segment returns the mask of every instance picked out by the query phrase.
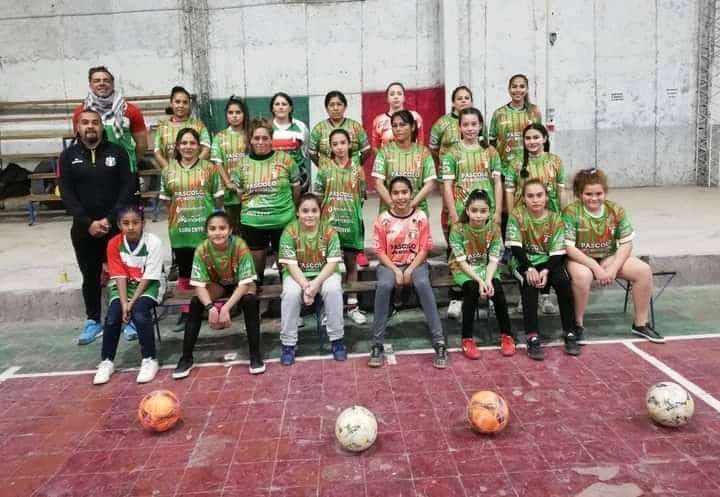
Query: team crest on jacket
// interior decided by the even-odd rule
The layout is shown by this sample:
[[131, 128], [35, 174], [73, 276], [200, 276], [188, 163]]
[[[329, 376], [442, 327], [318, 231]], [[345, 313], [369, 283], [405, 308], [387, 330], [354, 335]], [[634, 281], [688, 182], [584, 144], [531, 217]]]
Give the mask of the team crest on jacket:
[[105, 158], [105, 165], [108, 167], [114, 167], [116, 164], [116, 158], [113, 156], [109, 156]]

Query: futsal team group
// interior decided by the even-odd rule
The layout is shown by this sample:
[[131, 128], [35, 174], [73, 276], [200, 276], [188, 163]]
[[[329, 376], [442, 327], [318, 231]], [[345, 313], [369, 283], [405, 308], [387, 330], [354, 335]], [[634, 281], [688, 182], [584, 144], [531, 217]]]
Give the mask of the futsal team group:
[[[473, 102], [472, 90], [463, 85], [452, 91], [452, 110], [433, 123], [427, 147], [422, 142], [424, 120], [417, 112], [405, 108], [405, 88], [399, 82], [386, 87], [388, 110], [376, 118], [368, 135], [360, 123], [346, 116], [347, 100], [342, 91], [329, 91], [324, 102], [328, 117], [310, 129], [293, 115], [293, 98], [280, 91], [270, 101], [271, 120], [250, 118], [244, 99], [232, 96], [225, 107], [228, 127], [211, 138], [205, 125], [192, 115], [192, 95], [182, 87], [172, 88], [168, 119], [159, 122], [154, 141], [154, 157], [161, 168], [160, 199], [167, 201], [169, 239], [178, 273], [177, 289], [195, 291], [189, 304], [183, 306], [175, 331], [184, 333], [182, 354], [172, 377], [187, 378], [193, 367], [193, 353], [205, 314], [210, 328], [221, 329], [231, 326], [231, 310], [238, 305], [244, 318], [252, 375], [266, 371], [261, 349], [259, 300], [268, 254], [273, 252], [282, 277], [281, 301], [269, 303], [267, 317], [280, 310], [281, 364], [294, 364], [303, 307], [321, 303], [321, 314], [335, 361], [345, 361], [344, 319], [363, 325], [367, 320], [355, 294], [342, 290], [358, 280], [358, 267], [367, 265], [363, 213], [367, 185], [362, 162], [375, 153], [371, 178], [381, 204], [372, 229], [377, 266], [369, 367], [383, 367], [386, 329], [395, 291], [413, 288], [425, 316], [435, 353], [432, 364], [439, 369], [448, 366], [447, 345], [432, 287], [428, 258], [433, 246], [429, 222], [442, 223], [452, 283], [448, 316], [461, 318], [462, 352], [469, 360], [481, 357], [473, 337], [479, 299], [490, 299], [500, 332], [500, 354], [511, 357], [517, 344], [499, 274], [500, 263], [519, 281], [527, 354], [536, 361], [544, 358], [538, 324], [538, 312], [560, 312], [565, 353], [578, 356], [585, 335], [584, 317], [593, 283], [608, 287], [619, 277], [631, 282], [634, 311], [631, 332], [659, 344], [665, 340], [648, 322], [653, 275], [648, 265], [632, 255], [633, 228], [623, 207], [608, 199], [608, 179], [600, 168], [580, 169], [567, 187], [561, 158], [550, 152], [550, 139], [539, 110], [528, 98], [528, 78], [518, 73], [508, 82], [509, 101], [494, 112], [488, 126]], [[130, 134], [121, 127], [127, 106], [112, 96], [90, 97], [75, 114], [76, 143], [61, 156], [61, 193], [74, 222], [71, 234], [81, 270], [91, 256], [83, 256], [79, 239], [98, 244], [106, 258], [110, 300], [104, 324], [90, 313], [79, 342], [85, 344], [102, 335], [102, 353], [94, 384], [109, 382], [120, 336], [139, 339], [142, 360], [137, 382], [150, 382], [159, 370], [153, 331], [153, 308], [163, 297], [163, 241], [144, 229], [143, 209], [139, 205], [135, 159], [122, 150]], [[443, 212], [429, 212], [428, 196], [438, 187], [443, 195]], [[101, 200], [82, 190], [94, 181], [101, 181]], [[86, 305], [98, 283], [83, 281]], [[317, 166], [311, 185], [308, 158]], [[557, 310], [548, 293], [552, 287], [557, 296]]]

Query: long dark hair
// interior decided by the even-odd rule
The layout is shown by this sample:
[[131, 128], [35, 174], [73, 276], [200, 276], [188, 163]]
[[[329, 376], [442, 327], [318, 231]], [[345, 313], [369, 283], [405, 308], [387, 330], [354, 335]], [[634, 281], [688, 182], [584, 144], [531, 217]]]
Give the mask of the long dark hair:
[[[171, 103], [174, 97], [178, 93], [183, 93], [187, 96], [190, 103], [190, 114], [192, 111], [193, 97], [184, 87], [180, 86], [175, 86], [171, 89], [170, 98]], [[165, 113], [172, 116], [173, 112], [172, 105], [165, 108]]]
[[228, 100], [225, 107], [225, 112], [226, 116], [231, 105], [235, 105], [239, 106], [241, 111], [243, 114], [243, 122], [242, 127], [247, 139], [249, 136], [249, 117], [248, 108], [246, 102], [242, 98], [235, 95], [231, 95]]
[[276, 99], [280, 97], [284, 98], [288, 103], [290, 107], [290, 111], [288, 116], [291, 123], [293, 119], [293, 114], [294, 106], [292, 98], [288, 94], [284, 92], [277, 92], [271, 97], [270, 104], [270, 114], [274, 117], [273, 109], [273, 105]]
[[458, 127], [462, 119], [462, 117], [466, 115], [472, 115], [476, 116], [479, 120], [481, 127], [481, 132], [479, 136], [479, 143], [482, 148], [486, 149], [488, 146], [488, 144], [484, 137], [482, 131], [484, 127], [484, 121], [481, 111], [474, 107], [469, 107], [464, 109], [459, 112], [459, 116]]
[[511, 76], [508, 83], [508, 91], [511, 87], [513, 79], [519, 78], [523, 79], [526, 85], [527, 90], [528, 90], [524, 98], [525, 107], [528, 109], [532, 104], [529, 98], [529, 81], [527, 76], [523, 74], [516, 74]]
[[460, 223], [469, 223], [469, 218], [467, 214], [467, 210], [472, 203], [478, 201], [484, 201], [488, 206], [489, 209], [491, 205], [489, 194], [485, 190], [475, 189], [468, 196], [465, 202], [463, 210], [459, 217]]
[[198, 152], [199, 154], [200, 142], [200, 135], [196, 130], [192, 128], [187, 127], [181, 129], [176, 136], [174, 151], [174, 156], [177, 161], [180, 162], [182, 157], [179, 150], [179, 145], [181, 140], [184, 135], [190, 133], [196, 140], [198, 144]]
[[396, 117], [398, 117], [405, 123], [410, 125], [412, 130], [411, 137], [411, 142], [416, 142], [417, 140], [418, 132], [417, 123], [414, 117], [410, 111], [405, 109], [394, 112], [391, 116], [391, 126]]
[[545, 126], [539, 123], [532, 123], [525, 127], [522, 133], [523, 145], [523, 160], [522, 167], [520, 171], [520, 176], [523, 178], [528, 178], [529, 174], [528, 170], [527, 170], [529, 158], [529, 153], [524, 142], [526, 132], [532, 129], [539, 131], [545, 139], [545, 142], [543, 148], [544, 152], [550, 152], [550, 143], [549, 134]]
[[[328, 144], [330, 147], [330, 158], [334, 158], [335, 155], [331, 148], [331, 144], [333, 136], [337, 134], [341, 134], [345, 136], [348, 142], [348, 146], [351, 147], [351, 139], [349, 133], [345, 129], [341, 128], [335, 128], [330, 134], [328, 140]], [[348, 155], [350, 158], [351, 154], [350, 148], [348, 148]]]

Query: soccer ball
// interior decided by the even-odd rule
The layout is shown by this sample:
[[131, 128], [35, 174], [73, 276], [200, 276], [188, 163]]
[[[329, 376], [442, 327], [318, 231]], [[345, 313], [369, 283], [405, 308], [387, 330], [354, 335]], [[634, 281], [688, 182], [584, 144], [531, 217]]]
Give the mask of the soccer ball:
[[166, 390], [156, 390], [146, 395], [140, 402], [138, 409], [138, 417], [143, 428], [157, 432], [163, 432], [168, 430], [175, 426], [180, 417], [180, 408], [178, 400], [173, 392]]
[[492, 391], [480, 391], [473, 394], [468, 405], [467, 412], [468, 420], [472, 428], [479, 433], [488, 434], [497, 433], [502, 431], [506, 427], [509, 420], [509, 408], [504, 398]]
[[650, 416], [656, 423], [670, 427], [678, 427], [686, 424], [690, 419], [694, 412], [694, 400], [684, 388], [677, 384], [672, 382], [661, 382], [653, 385], [648, 390], [646, 396], [646, 405]]
[[373, 413], [365, 407], [355, 405], [346, 409], [340, 413], [336, 421], [335, 432], [337, 440], [344, 449], [354, 452], [360, 452], [366, 450], [375, 442], [377, 435], [377, 422]]

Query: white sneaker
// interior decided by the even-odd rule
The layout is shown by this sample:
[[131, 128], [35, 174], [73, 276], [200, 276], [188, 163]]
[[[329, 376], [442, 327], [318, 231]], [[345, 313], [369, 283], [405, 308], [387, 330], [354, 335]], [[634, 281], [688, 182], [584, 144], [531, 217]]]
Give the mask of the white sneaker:
[[367, 319], [364, 312], [360, 310], [358, 306], [355, 306], [347, 310], [347, 314], [350, 319], [356, 324], [362, 325], [366, 323]]
[[276, 261], [274, 261], [271, 267], [271, 269], [276, 270], [278, 270], [279, 269], [278, 264], [278, 262]]
[[157, 360], [152, 358], [143, 358], [141, 364], [140, 370], [137, 376], [136, 382], [141, 384], [150, 382], [154, 379], [159, 370], [159, 365]]
[[462, 300], [450, 300], [447, 310], [447, 317], [451, 319], [459, 319], [462, 313]]
[[99, 385], [107, 383], [114, 371], [114, 366], [113, 362], [108, 359], [106, 359], [99, 363], [98, 368], [93, 380], [93, 385]]
[[539, 301], [539, 306], [542, 313], [548, 315], [557, 314], [559, 309], [553, 304], [552, 300], [551, 295], [547, 294], [541, 294]]

